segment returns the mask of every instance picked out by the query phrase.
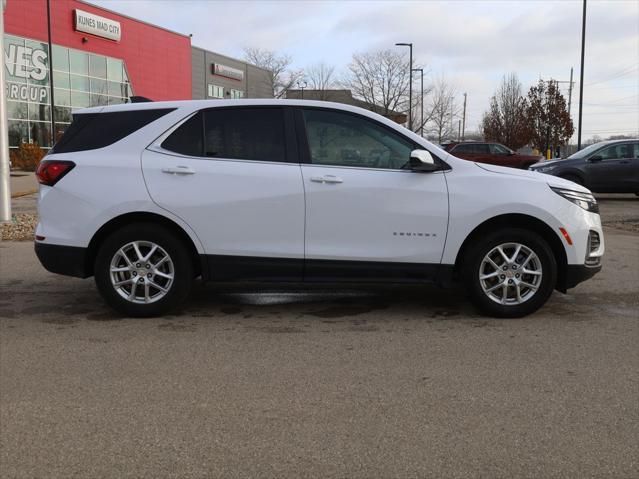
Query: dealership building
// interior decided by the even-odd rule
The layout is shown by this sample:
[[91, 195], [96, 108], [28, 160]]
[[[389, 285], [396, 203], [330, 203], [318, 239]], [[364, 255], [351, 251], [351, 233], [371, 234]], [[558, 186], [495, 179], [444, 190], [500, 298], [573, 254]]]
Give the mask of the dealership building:
[[[193, 46], [189, 35], [179, 33], [99, 7], [81, 0], [51, 0], [49, 40], [46, 0], [8, 0], [4, 16], [4, 51], [9, 147], [14, 148], [23, 143], [35, 142], [43, 148], [49, 148], [53, 141], [70, 123], [72, 110], [85, 107], [116, 104], [128, 101], [131, 96], [142, 96], [156, 101], [213, 98], [262, 98], [273, 97], [269, 85], [269, 72], [244, 62]], [[56, 131], [52, 135], [52, 112]]]

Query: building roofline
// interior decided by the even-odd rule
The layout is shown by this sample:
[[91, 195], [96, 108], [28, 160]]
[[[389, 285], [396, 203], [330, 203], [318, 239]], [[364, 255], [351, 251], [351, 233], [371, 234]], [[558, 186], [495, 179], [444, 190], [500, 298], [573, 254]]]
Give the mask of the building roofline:
[[156, 28], [187, 38], [191, 38], [191, 35], [178, 32], [162, 26], [127, 15], [93, 3], [87, 0], [76, 0], [80, 3], [83, 3], [90, 6], [118, 16], [122, 17]]
[[268, 72], [270, 72], [270, 70], [253, 64], [244, 60], [240, 59], [224, 54], [217, 52], [192, 44], [190, 48], [200, 50], [219, 56], [223, 57], [230, 60], [245, 64], [245, 65], [249, 65], [255, 68]]

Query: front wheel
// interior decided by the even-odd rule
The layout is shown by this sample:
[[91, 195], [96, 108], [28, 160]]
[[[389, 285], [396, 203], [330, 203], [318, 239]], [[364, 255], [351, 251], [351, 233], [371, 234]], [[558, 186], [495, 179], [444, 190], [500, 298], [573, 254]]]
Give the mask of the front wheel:
[[542, 237], [531, 231], [515, 228], [507, 228], [484, 237], [471, 247], [464, 262], [464, 281], [471, 300], [482, 313], [497, 317], [521, 317], [536, 311], [546, 302], [555, 287], [557, 275], [557, 265], [551, 249]]
[[157, 224], [147, 223], [128, 225], [110, 235], [102, 244], [97, 255], [94, 268], [96, 285], [106, 302], [119, 312], [129, 316], [142, 317], [160, 315], [174, 308], [185, 300], [190, 290], [193, 276], [193, 263], [184, 244], [169, 230]]

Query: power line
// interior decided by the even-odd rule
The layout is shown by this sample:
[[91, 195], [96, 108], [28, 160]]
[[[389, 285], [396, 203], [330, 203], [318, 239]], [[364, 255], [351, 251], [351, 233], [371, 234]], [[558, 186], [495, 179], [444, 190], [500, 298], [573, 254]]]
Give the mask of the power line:
[[629, 75], [635, 72], [633, 71], [639, 68], [639, 64], [629, 67], [628, 67], [623, 70], [613, 74], [609, 77], [599, 80], [585, 84], [585, 86], [589, 86], [597, 84], [604, 83], [618, 79]]

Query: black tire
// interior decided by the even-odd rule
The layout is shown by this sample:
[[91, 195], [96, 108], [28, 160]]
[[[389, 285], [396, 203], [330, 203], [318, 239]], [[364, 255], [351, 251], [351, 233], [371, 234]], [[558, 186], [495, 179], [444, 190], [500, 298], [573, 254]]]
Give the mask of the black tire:
[[[133, 317], [146, 317], [162, 315], [176, 307], [185, 301], [190, 291], [193, 279], [193, 265], [192, 260], [186, 247], [180, 239], [168, 229], [160, 225], [152, 223], [138, 223], [125, 226], [113, 233], [104, 240], [99, 249], [94, 266], [95, 281], [98, 289], [104, 299], [112, 308], [125, 315]], [[110, 268], [112, 259], [120, 249], [134, 241], [151, 242], [157, 245], [167, 253], [171, 260], [173, 279], [163, 297], [147, 304], [131, 302], [120, 295], [112, 284]]]
[[570, 174], [565, 174], [567, 175], [562, 175], [561, 178], [571, 181], [581, 186], [584, 186], [584, 183], [582, 179], [576, 175]]
[[[557, 276], [557, 264], [551, 249], [545, 240], [535, 232], [518, 228], [505, 228], [483, 236], [467, 250], [462, 266], [463, 267], [462, 276], [468, 295], [474, 305], [485, 315], [503, 318], [521, 317], [532, 313], [545, 304], [555, 288]], [[519, 304], [499, 304], [484, 292], [479, 278], [481, 265], [485, 256], [496, 247], [505, 243], [517, 243], [525, 246], [535, 253], [541, 264], [541, 279], [537, 289], [528, 299]]]

